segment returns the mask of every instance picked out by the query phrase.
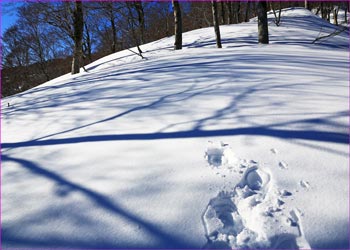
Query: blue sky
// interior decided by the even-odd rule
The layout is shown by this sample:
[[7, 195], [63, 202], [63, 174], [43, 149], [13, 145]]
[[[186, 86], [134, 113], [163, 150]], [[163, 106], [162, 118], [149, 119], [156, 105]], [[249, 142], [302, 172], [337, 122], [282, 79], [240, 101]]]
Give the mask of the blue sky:
[[18, 18], [16, 14], [16, 8], [23, 3], [19, 2], [11, 1], [1, 1], [1, 35], [3, 34], [6, 29], [16, 22]]

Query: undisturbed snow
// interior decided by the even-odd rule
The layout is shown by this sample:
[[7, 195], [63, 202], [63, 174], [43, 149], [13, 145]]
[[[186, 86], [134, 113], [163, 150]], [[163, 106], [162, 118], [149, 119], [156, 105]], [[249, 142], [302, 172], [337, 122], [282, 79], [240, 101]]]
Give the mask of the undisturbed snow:
[[310, 43], [319, 35], [333, 32], [337, 28], [301, 8], [283, 10], [281, 26], [275, 27], [271, 18], [269, 23], [270, 45], [257, 45], [257, 24], [255, 19], [243, 24], [221, 26], [223, 49], [215, 49], [214, 28], [204, 28], [183, 34], [184, 50], [172, 51], [173, 37], [165, 38], [142, 46], [146, 61], [128, 51], [119, 52], [101, 59], [87, 66], [88, 72], [60, 77], [23, 93], [2, 99], [2, 242], [4, 247], [73, 247], [86, 248], [149, 247], [153, 248], [252, 247], [349, 248], [349, 234], [348, 102], [349, 96], [348, 75], [348, 32], [314, 44]]

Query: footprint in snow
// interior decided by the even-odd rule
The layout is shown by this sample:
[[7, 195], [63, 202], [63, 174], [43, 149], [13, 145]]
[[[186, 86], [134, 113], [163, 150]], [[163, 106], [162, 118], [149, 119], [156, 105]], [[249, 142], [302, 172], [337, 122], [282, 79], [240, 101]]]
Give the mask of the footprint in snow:
[[279, 164], [279, 168], [282, 169], [288, 169], [288, 164], [283, 161], [280, 161]]
[[285, 214], [283, 198], [292, 194], [290, 193], [278, 191], [275, 187], [270, 173], [266, 170], [262, 169], [256, 165], [246, 170], [241, 180], [235, 187], [231, 193], [225, 192], [220, 192], [217, 196], [210, 200], [208, 205], [202, 217], [205, 229], [207, 240], [206, 248], [311, 248], [304, 237], [300, 222], [300, 217], [297, 210], [291, 210], [289, 214]]
[[303, 181], [303, 180], [299, 182], [300, 186], [306, 189], [307, 189], [311, 186], [310, 185], [308, 181]]
[[234, 155], [232, 151], [228, 146], [229, 145], [222, 142], [220, 142], [220, 144], [209, 141], [210, 144], [205, 153], [205, 158], [210, 166], [216, 167], [220, 167], [223, 165], [231, 165], [235, 164], [239, 161], [238, 160]]
[[272, 152], [270, 153], [276, 154], [279, 152], [274, 148], [273, 148], [269, 150]]

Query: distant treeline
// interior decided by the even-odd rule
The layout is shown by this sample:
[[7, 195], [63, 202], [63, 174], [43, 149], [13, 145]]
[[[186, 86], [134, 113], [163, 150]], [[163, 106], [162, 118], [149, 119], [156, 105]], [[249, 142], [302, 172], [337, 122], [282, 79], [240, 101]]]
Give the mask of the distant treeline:
[[[175, 49], [181, 49], [182, 41], [179, 33], [210, 26], [217, 25], [215, 32], [218, 40], [220, 38], [218, 25], [246, 22], [253, 17], [258, 16], [260, 6], [257, 1], [247, 1], [178, 2], [173, 0], [172, 2], [129, 1], [125, 2], [64, 2], [60, 1], [52, 2], [24, 2], [17, 8], [18, 22], [6, 30], [2, 38], [2, 96], [8, 96], [18, 93], [69, 72], [78, 73], [81, 66], [112, 53], [136, 46], [140, 47], [137, 52], [142, 56], [142, 44], [173, 35], [175, 30], [177, 41]], [[264, 1], [266, 10], [275, 11], [278, 26], [278, 13], [280, 9], [288, 7], [304, 7], [315, 10], [321, 17], [329, 21], [331, 16], [337, 17], [338, 9], [344, 9], [346, 14], [349, 7], [349, 2], [325, 2], [291, 1], [269, 2]], [[346, 15], [343, 21], [335, 18], [336, 24], [346, 20]]]

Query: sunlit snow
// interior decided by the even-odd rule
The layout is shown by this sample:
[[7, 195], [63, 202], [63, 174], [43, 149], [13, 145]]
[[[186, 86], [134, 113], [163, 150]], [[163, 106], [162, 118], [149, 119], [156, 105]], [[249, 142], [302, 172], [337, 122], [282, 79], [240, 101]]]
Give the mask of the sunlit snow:
[[348, 32], [311, 44], [317, 36], [333, 32], [337, 27], [301, 8], [283, 10], [280, 27], [275, 27], [271, 14], [269, 22], [270, 45], [257, 45], [257, 23], [255, 18], [248, 23], [221, 26], [223, 49], [216, 49], [213, 27], [183, 33], [184, 50], [173, 51], [174, 36], [141, 46], [145, 60], [127, 50], [105, 57], [85, 67], [88, 71], [75, 75], [67, 74], [30, 90], [2, 100], [2, 242], [4, 247], [11, 247], [146, 248], [258, 247], [327, 248], [349, 248], [349, 170], [348, 166], [349, 76]]

